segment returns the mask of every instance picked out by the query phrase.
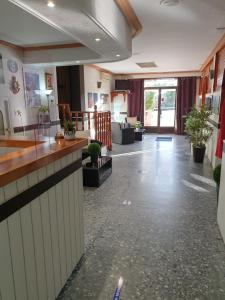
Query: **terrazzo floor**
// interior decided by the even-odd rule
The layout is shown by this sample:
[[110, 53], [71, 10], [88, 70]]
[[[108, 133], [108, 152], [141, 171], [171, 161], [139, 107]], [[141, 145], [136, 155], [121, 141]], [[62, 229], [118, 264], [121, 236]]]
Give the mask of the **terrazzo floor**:
[[59, 297], [58, 300], [107, 300], [112, 298], [120, 276], [124, 279], [121, 296], [121, 300], [179, 300], [183, 299], [192, 300], [208, 299], [213, 300], [225, 300], [225, 248], [216, 221], [216, 189], [212, 180], [212, 170], [207, 158], [203, 165], [193, 163], [190, 153], [190, 147], [184, 137], [174, 135], [172, 142], [165, 141], [155, 142], [156, 135], [145, 135], [144, 141], [129, 145], [113, 145], [113, 173], [100, 188], [85, 188], [84, 214], [86, 251], [79, 270], [73, 273]]

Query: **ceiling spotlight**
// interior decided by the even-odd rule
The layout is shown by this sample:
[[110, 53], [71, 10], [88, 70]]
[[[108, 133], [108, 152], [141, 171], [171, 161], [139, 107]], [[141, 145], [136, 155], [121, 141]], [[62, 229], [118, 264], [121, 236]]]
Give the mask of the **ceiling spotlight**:
[[120, 54], [116, 54], [116, 57], [120, 57]]
[[160, 5], [169, 6], [175, 6], [179, 4], [180, 2], [180, 0], [161, 0], [160, 3]]
[[48, 1], [47, 4], [47, 6], [51, 8], [55, 7], [55, 3], [52, 1]]
[[99, 38], [95, 38], [96, 43], [97, 42], [101, 41], [101, 39]]
[[79, 60], [74, 61], [78, 64], [79, 62], [80, 64], [80, 60]]

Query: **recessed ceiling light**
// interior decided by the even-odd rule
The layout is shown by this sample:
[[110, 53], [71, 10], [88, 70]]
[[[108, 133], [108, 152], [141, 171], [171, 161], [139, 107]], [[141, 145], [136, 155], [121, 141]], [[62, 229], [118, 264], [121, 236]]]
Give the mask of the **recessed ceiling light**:
[[76, 63], [80, 63], [80, 60], [77, 60]]
[[55, 7], [55, 3], [52, 1], [48, 1], [47, 4], [47, 6], [51, 8]]
[[160, 3], [160, 5], [169, 6], [175, 6], [179, 4], [180, 2], [180, 0], [161, 0]]
[[101, 41], [101, 39], [99, 38], [95, 38], [96, 43], [97, 42]]
[[120, 54], [116, 54], [116, 57], [120, 57]]

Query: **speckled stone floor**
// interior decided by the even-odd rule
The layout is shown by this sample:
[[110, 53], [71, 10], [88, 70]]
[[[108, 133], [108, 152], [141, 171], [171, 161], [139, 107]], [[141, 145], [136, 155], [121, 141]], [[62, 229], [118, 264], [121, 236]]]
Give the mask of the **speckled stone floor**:
[[84, 211], [86, 252], [79, 270], [73, 274], [59, 297], [60, 300], [111, 300], [120, 275], [124, 278], [124, 284], [122, 289], [121, 300], [179, 300], [183, 299], [192, 300], [208, 299], [213, 300], [225, 300], [225, 247], [221, 238], [216, 221], [216, 190], [212, 181], [212, 170], [207, 159], [203, 165], [193, 163], [190, 153], [190, 147], [184, 137], [174, 135], [172, 142], [165, 141], [155, 142], [156, 135], [145, 135], [144, 141], [125, 146], [113, 145], [113, 172], [110, 178], [99, 188], [85, 188], [85, 196]]

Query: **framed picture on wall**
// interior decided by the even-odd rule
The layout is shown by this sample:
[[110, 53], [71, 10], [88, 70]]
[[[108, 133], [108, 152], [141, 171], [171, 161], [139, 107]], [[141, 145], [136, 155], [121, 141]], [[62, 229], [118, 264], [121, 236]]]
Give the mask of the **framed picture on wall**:
[[108, 104], [109, 102], [109, 94], [100, 94], [101, 105], [102, 104]]
[[98, 93], [93, 93], [93, 97], [94, 105], [96, 105], [98, 101]]
[[88, 95], [88, 108], [93, 108], [94, 104], [93, 99], [93, 93], [89, 92]]
[[46, 90], [53, 90], [53, 74], [47, 73], [45, 73], [45, 82]]
[[29, 107], [40, 107], [41, 105], [41, 99], [40, 86], [39, 73], [38, 73], [35, 71], [25, 71], [24, 74], [25, 96], [26, 94], [26, 106]]
[[0, 55], [0, 84], [4, 84], [5, 82], [4, 74], [3, 69], [3, 61], [1, 53]]

